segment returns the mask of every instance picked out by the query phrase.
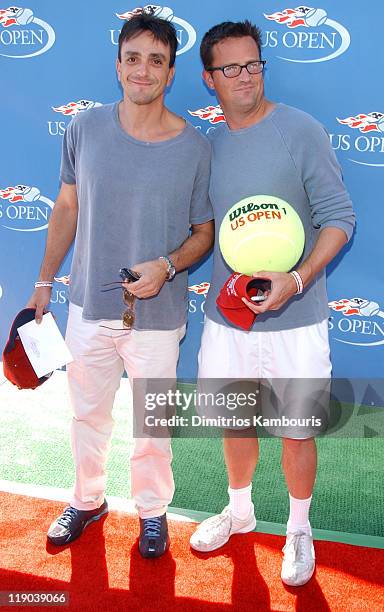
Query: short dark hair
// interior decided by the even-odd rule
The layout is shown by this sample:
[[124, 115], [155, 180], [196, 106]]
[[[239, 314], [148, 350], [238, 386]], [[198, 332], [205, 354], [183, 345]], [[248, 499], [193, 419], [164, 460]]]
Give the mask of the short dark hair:
[[155, 40], [159, 41], [170, 47], [170, 57], [169, 68], [175, 64], [176, 51], [178, 43], [176, 33], [176, 29], [172, 23], [164, 19], [159, 18], [149, 14], [143, 13], [134, 16], [124, 24], [119, 35], [118, 44], [118, 58], [121, 63], [121, 50], [122, 44], [126, 41], [136, 37], [143, 32], [150, 32]]
[[261, 57], [262, 34], [260, 29], [256, 26], [252, 24], [249, 20], [238, 22], [224, 22], [214, 26], [204, 35], [200, 47], [200, 56], [205, 69], [212, 67], [212, 49], [214, 45], [225, 39], [230, 37], [234, 38], [238, 38], [250, 36], [256, 43]]

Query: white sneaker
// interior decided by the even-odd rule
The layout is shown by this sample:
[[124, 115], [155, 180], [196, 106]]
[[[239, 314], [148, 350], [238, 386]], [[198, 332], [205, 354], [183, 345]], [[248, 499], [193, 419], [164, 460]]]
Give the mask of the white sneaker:
[[283, 549], [284, 555], [281, 573], [281, 578], [284, 583], [290, 586], [300, 586], [306, 584], [313, 575], [315, 567], [315, 555], [312, 536], [299, 530], [297, 533], [287, 533], [286, 543]]
[[209, 552], [217, 549], [224, 545], [234, 533], [246, 533], [252, 531], [256, 525], [256, 519], [254, 513], [253, 503], [249, 515], [245, 520], [240, 520], [232, 516], [229, 506], [225, 507], [222, 513], [211, 517], [203, 521], [198, 527], [191, 537], [190, 544], [193, 549], [202, 552]]

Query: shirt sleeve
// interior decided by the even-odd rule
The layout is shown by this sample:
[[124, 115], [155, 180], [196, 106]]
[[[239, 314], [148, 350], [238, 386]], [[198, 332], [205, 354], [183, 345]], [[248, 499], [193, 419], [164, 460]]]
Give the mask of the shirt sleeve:
[[349, 240], [352, 235], [355, 223], [355, 216], [351, 200], [343, 182], [341, 169], [330, 143], [329, 137], [324, 127], [313, 119], [300, 136], [302, 146], [293, 147], [292, 154], [298, 170], [301, 174], [303, 185], [309, 199], [313, 228], [322, 229], [326, 227], [336, 227], [342, 229]]
[[190, 216], [189, 221], [191, 225], [196, 224], [201, 224], [209, 221], [214, 218], [212, 206], [209, 197], [210, 166], [211, 158], [211, 147], [209, 142], [207, 141], [204, 145], [200, 158], [194, 183], [190, 208]]
[[76, 184], [75, 151], [75, 145], [74, 124], [73, 119], [69, 124], [64, 134], [63, 140], [60, 173], [60, 181], [68, 184]]

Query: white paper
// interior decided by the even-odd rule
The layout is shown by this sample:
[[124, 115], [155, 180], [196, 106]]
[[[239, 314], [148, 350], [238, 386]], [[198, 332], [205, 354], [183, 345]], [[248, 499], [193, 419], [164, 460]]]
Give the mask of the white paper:
[[69, 350], [51, 313], [50, 312], [43, 315], [41, 323], [37, 324], [34, 320], [27, 323], [18, 328], [18, 333], [26, 353], [36, 374], [39, 378], [73, 361], [73, 358]]

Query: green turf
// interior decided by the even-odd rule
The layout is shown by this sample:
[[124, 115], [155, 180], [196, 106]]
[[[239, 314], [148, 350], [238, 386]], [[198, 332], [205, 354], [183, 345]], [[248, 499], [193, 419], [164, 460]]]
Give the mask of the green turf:
[[[39, 390], [21, 392], [7, 384], [0, 386], [0, 479], [58, 487], [70, 487], [74, 479], [69, 439], [71, 415], [62, 380], [49, 381]], [[380, 437], [361, 438], [318, 439], [319, 466], [311, 513], [311, 521], [314, 528], [384, 536], [384, 493], [383, 480], [384, 446]], [[227, 502], [227, 483], [220, 438], [206, 439], [179, 438], [173, 440], [176, 491], [172, 506], [210, 512], [220, 511]], [[253, 495], [258, 519], [282, 524], [286, 521], [288, 509], [288, 497], [280, 467], [280, 441], [273, 439], [261, 439], [261, 457], [254, 481]], [[130, 497], [129, 456], [133, 442], [126, 398], [122, 392], [117, 398], [114, 410], [115, 427], [108, 464], [108, 483], [107, 494]]]
[[[0, 479], [25, 483], [67, 488], [73, 486], [74, 472], [70, 444], [70, 435], [71, 413], [64, 378], [56, 375], [56, 381], [49, 381], [42, 387], [33, 391], [20, 391], [8, 384], [0, 386]], [[108, 485], [107, 494], [130, 497], [130, 484], [129, 455], [133, 444], [132, 427], [123, 394], [118, 394], [113, 413], [115, 424], [107, 468], [108, 474]]]
[[[319, 439], [318, 444], [319, 465], [311, 512], [311, 523], [314, 528], [384, 536], [384, 503], [383, 474], [384, 448], [381, 439]], [[173, 441], [176, 490], [173, 505], [211, 512], [217, 512], [228, 503], [227, 484], [221, 441], [217, 439], [208, 440], [178, 439]], [[257, 517], [263, 521], [281, 523], [286, 522], [288, 514], [288, 496], [280, 465], [281, 441], [263, 438], [260, 442], [260, 459], [253, 483], [253, 498]]]

